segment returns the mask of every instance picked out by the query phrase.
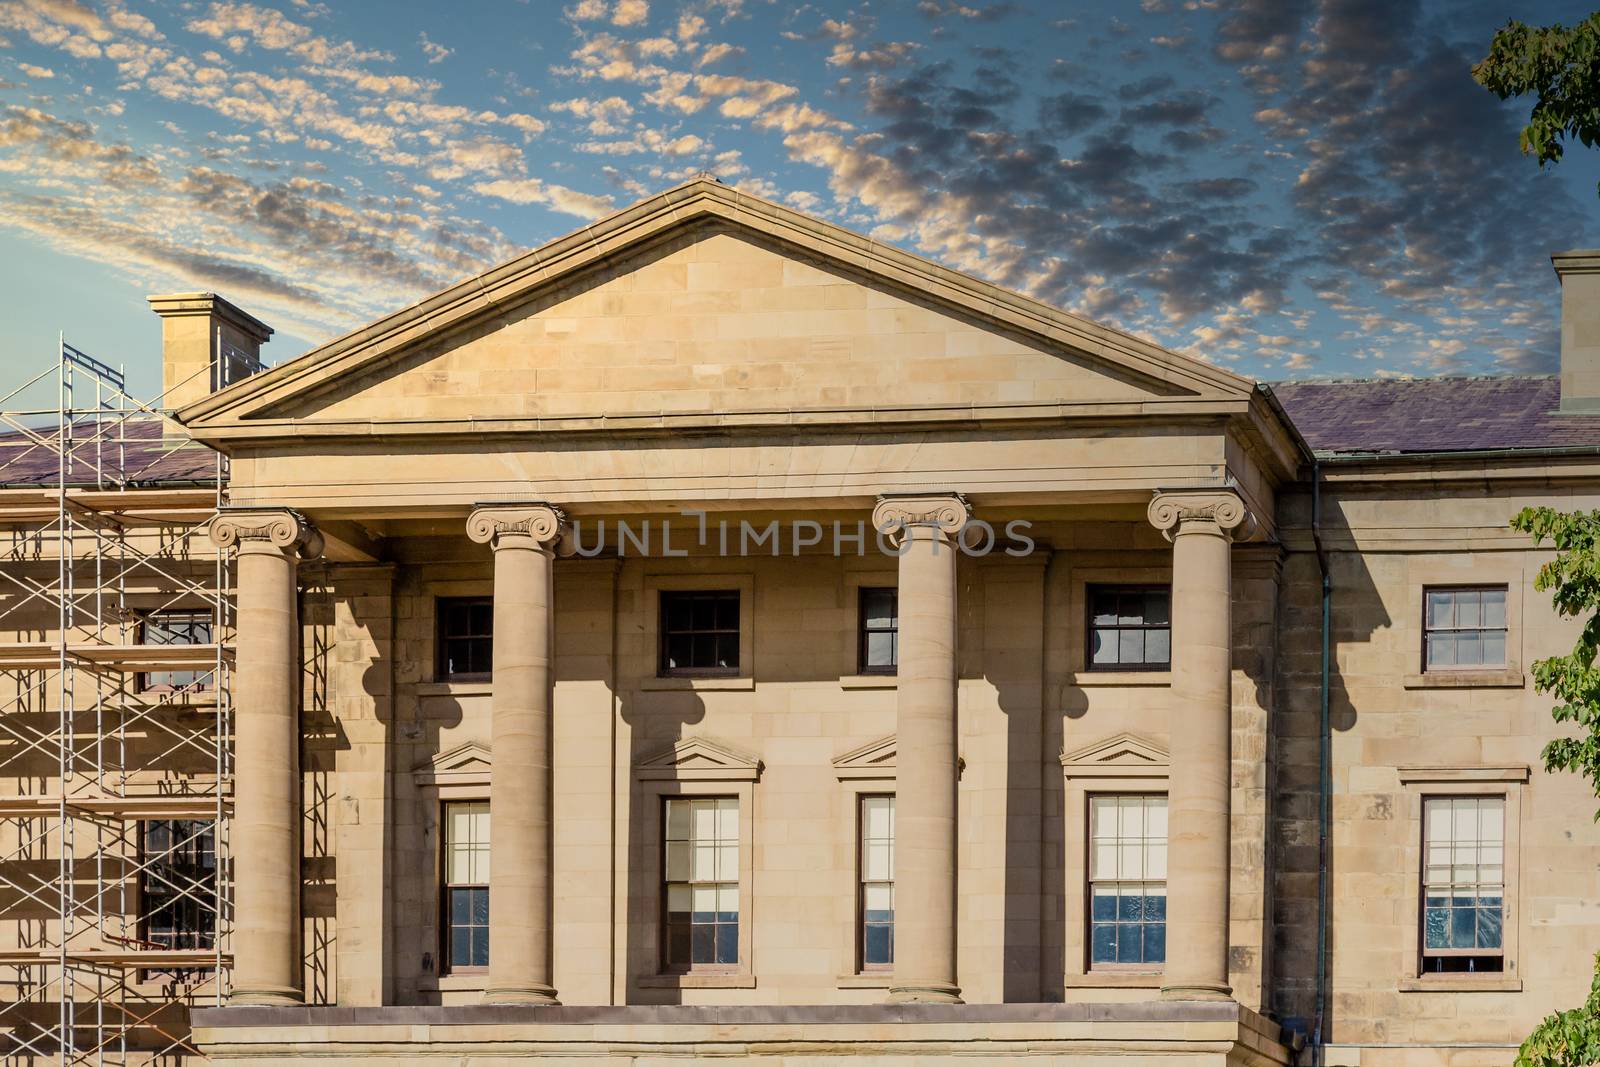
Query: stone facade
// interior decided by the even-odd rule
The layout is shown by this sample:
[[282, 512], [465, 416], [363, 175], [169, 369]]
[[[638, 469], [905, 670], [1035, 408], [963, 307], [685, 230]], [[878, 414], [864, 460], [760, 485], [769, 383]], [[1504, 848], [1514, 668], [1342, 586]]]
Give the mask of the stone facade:
[[[1528, 666], [1574, 636], [1531, 585], [1541, 556], [1504, 525], [1525, 502], [1600, 502], [1600, 474], [1589, 459], [1507, 455], [1499, 464], [1431, 457], [1319, 463], [1268, 394], [1247, 381], [700, 179], [184, 409], [187, 432], [232, 456], [229, 502], [212, 537], [238, 546], [236, 815], [233, 1002], [195, 1016], [198, 1046], [219, 1059], [396, 1062], [418, 1056], [630, 1062], [653, 1057], [994, 1062], [1264, 1064], [1289, 1062], [1317, 1024], [1322, 548], [1331, 576], [1329, 935], [1322, 1037], [1327, 1063], [1502, 1064], [1537, 1017], [1583, 996], [1600, 936], [1599, 839], [1580, 780], [1542, 773], [1538, 752], [1553, 728]], [[1422, 799], [1501, 796], [1507, 813], [1504, 969], [1489, 973], [1420, 973]], [[1096, 797], [1166, 796], [1169, 910], [1164, 965], [1096, 967], [1089, 945], [1090, 809]], [[738, 934], [725, 965], [664, 967], [663, 823], [669, 798], [736, 798]], [[446, 967], [443, 804], [488, 800], [493, 820], [488, 967]], [[1507, 662], [1495, 671], [1427, 673], [1421, 660], [1424, 587], [1488, 584], [1507, 587]], [[1170, 589], [1170, 666], [1090, 669], [1090, 599], [1101, 586]], [[896, 959], [892, 969], [864, 966], [857, 941], [861, 796], [896, 796]], [[701, 675], [664, 672], [663, 598], [696, 589], [737, 592], [735, 664]], [[493, 597], [495, 675], [465, 680], [441, 674], [441, 599]], [[898, 673], [862, 669], [861, 589], [899, 590]], [[996, 532], [994, 551], [959, 551], [969, 519]]]

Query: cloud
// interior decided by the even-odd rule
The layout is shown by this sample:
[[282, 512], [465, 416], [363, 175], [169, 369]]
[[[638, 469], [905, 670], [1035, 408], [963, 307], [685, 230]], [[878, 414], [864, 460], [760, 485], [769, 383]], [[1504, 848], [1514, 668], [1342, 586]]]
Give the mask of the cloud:
[[497, 198], [520, 205], [539, 204], [588, 220], [609, 213], [615, 206], [612, 197], [580, 193], [562, 186], [546, 183], [537, 179], [510, 180], [502, 179], [497, 181], [475, 183], [472, 188], [479, 194]]
[[439, 63], [454, 53], [454, 50], [432, 41], [425, 32], [419, 34], [419, 45], [430, 65]]
[[614, 25], [625, 27], [642, 24], [648, 18], [649, 6], [647, 0], [617, 0], [610, 19]]
[[54, 79], [55, 73], [52, 69], [25, 62], [20, 62], [17, 67], [24, 73], [33, 78], [41, 80]]

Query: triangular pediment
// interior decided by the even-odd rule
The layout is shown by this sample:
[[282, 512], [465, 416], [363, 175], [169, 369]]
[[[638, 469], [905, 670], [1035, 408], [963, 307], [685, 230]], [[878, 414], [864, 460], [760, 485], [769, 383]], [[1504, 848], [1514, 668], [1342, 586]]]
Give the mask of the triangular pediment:
[[1121, 733], [1061, 756], [1061, 762], [1068, 777], [1116, 777], [1121, 778], [1166, 777], [1169, 771], [1170, 754], [1154, 742], [1131, 733]]
[[[897, 740], [893, 733], [844, 753], [832, 760], [836, 775], [841, 781], [868, 779], [894, 780], [897, 774], [896, 761]], [[964, 757], [957, 756], [957, 771], [958, 777], [963, 773], [966, 765]]]
[[676, 187], [183, 409], [178, 416], [202, 440], [242, 438], [291, 427], [335, 434], [480, 432], [487, 421], [522, 430], [557, 429], [572, 421], [718, 413], [724, 425], [774, 411], [832, 413], [882, 409], [885, 395], [925, 420], [942, 410], [970, 419], [974, 408], [1040, 413], [1156, 402], [1177, 405], [1249, 398], [1252, 383], [1235, 375], [704, 178]]
[[432, 784], [437, 785], [480, 781], [487, 782], [492, 768], [491, 751], [479, 741], [468, 741], [431, 757], [413, 768], [413, 775], [419, 784]]
[[840, 780], [871, 778], [893, 779], [896, 774], [896, 737], [892, 734], [846, 752], [832, 761], [836, 774]]
[[638, 762], [635, 769], [636, 777], [642, 780], [659, 780], [664, 779], [693, 780], [753, 781], [759, 777], [761, 766], [759, 758], [723, 742], [702, 736], [685, 739]]

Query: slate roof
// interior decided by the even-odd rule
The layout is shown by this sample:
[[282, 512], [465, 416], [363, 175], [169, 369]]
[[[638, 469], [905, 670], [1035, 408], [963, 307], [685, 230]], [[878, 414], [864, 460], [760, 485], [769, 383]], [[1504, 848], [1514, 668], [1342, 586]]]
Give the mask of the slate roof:
[[[84, 419], [74, 423], [69, 435], [71, 458], [66, 480], [69, 485], [115, 488], [121, 485], [190, 485], [214, 480], [218, 454], [206, 445], [168, 435], [162, 419], [146, 416], [104, 420]], [[14, 431], [0, 434], [0, 486], [15, 488], [58, 484], [60, 458], [52, 444], [38, 443], [32, 436]], [[53, 423], [36, 431], [36, 436], [53, 444], [60, 430]]]
[[1600, 447], [1600, 415], [1557, 414], [1560, 380], [1554, 376], [1502, 376], [1389, 380], [1305, 381], [1275, 383], [1270, 387], [1305, 440], [1318, 453], [1431, 453], [1490, 450]]

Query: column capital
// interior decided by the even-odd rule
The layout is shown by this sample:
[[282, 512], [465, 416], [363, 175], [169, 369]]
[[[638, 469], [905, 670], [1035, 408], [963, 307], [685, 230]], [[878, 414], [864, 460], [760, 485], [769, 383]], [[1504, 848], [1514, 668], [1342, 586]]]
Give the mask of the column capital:
[[880, 496], [872, 514], [873, 527], [881, 533], [899, 533], [915, 527], [929, 527], [947, 535], [954, 535], [960, 532], [970, 518], [971, 510], [966, 498], [959, 492], [919, 494], [887, 494]]
[[1171, 541], [1176, 536], [1186, 533], [1202, 533], [1221, 536], [1233, 540], [1246, 540], [1255, 530], [1255, 520], [1241, 496], [1230, 487], [1159, 490], [1148, 507], [1148, 520]]
[[566, 515], [559, 507], [541, 502], [481, 504], [474, 508], [467, 519], [467, 534], [473, 542], [490, 544], [496, 550], [514, 542], [531, 541], [537, 547], [552, 548], [562, 535], [566, 524]]
[[321, 555], [324, 547], [323, 537], [305, 516], [291, 508], [225, 508], [210, 522], [209, 535], [213, 542], [224, 549], [237, 547], [241, 552], [262, 551], [283, 553], [297, 550], [300, 556], [310, 559]]

